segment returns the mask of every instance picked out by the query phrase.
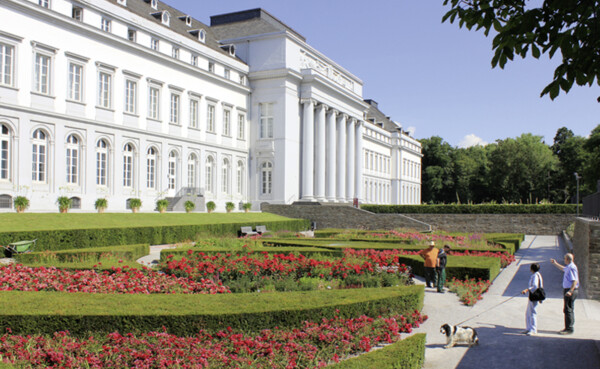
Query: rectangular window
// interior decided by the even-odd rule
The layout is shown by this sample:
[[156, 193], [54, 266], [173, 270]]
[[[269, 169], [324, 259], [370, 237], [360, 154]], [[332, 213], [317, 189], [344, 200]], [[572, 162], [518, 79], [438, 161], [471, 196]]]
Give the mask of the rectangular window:
[[191, 59], [190, 61], [191, 65], [196, 66], [198, 66], [198, 56], [194, 55], [191, 55]]
[[152, 156], [147, 158], [147, 188], [154, 189], [155, 189], [156, 161], [156, 157]]
[[46, 147], [45, 143], [34, 143], [32, 146], [32, 180], [35, 182], [46, 182]]
[[34, 91], [44, 94], [50, 94], [50, 87], [51, 57], [40, 53], [36, 53], [35, 58], [34, 85]]
[[179, 59], [179, 48], [173, 47], [172, 50], [172, 57], [176, 59]]
[[82, 101], [82, 90], [83, 92], [82, 84], [83, 66], [73, 63], [69, 63], [69, 79], [68, 81], [69, 85], [68, 96], [69, 100], [76, 101]]
[[125, 93], [125, 112], [133, 114], [137, 114], [137, 82], [132, 80], [126, 80]]
[[199, 105], [199, 104], [198, 100], [196, 100], [192, 99], [191, 101], [190, 99], [190, 122], [189, 126], [192, 128], [198, 128]]
[[229, 69], [225, 69], [224, 72], [224, 78], [229, 79], [230, 79], [230, 71]]
[[127, 37], [129, 41], [136, 42], [137, 40], [137, 34], [136, 30], [130, 29], [128, 29], [127, 36]]
[[230, 110], [223, 110], [223, 135], [226, 136], [231, 136], [230, 122], [231, 112]]
[[215, 127], [215, 106], [213, 105], [208, 105], [207, 108], [207, 131], [210, 132], [214, 133]]
[[243, 114], [239, 114], [238, 117], [238, 134], [237, 138], [241, 140], [244, 140], [245, 138], [245, 117]]
[[160, 89], [156, 87], [150, 87], [149, 90], [149, 98], [148, 113], [148, 117], [154, 119], [158, 120], [160, 117], [160, 108], [159, 110], [160, 102]]
[[215, 71], [215, 63], [210, 61], [209, 60], [208, 67], [208, 71], [212, 73], [216, 72]]
[[80, 7], [73, 6], [72, 11], [72, 18], [78, 21], [83, 21], [83, 9]]
[[260, 110], [261, 114], [260, 119], [260, 138], [273, 138], [273, 103], [264, 103], [260, 105]]
[[0, 160], [0, 179], [6, 180], [9, 179], [9, 156], [10, 152], [9, 145], [9, 139], [8, 134], [6, 135], [3, 134], [0, 138], [0, 151], [1, 155]]
[[0, 85], [12, 86], [14, 79], [14, 51], [14, 47], [0, 43]]
[[157, 51], [159, 51], [159, 40], [154, 38], [152, 38], [151, 41], [151, 49]]
[[246, 79], [244, 75], [240, 74], [239, 78], [239, 82], [240, 84], [245, 85], [246, 83]]
[[38, 2], [40, 6], [47, 8], [49, 8], [50, 5], [49, 0], [39, 0], [39, 2]]
[[171, 95], [170, 104], [170, 122], [174, 124], [179, 124], [180, 110], [180, 96], [177, 94], [172, 93]]
[[106, 186], [107, 184], [107, 157], [108, 155], [106, 151], [98, 151], [96, 157], [97, 155], [96, 161], [97, 159], [97, 182], [96, 180], [97, 185], [102, 186]]
[[66, 164], [67, 173], [66, 180], [68, 184], [78, 184], [78, 149], [69, 147], [68, 146], [66, 156]]
[[123, 186], [127, 188], [131, 188], [133, 184], [132, 178], [133, 168], [133, 156], [131, 155], [128, 155], [124, 156], [124, 161], [123, 182]]
[[97, 106], [105, 108], [112, 108], [112, 75], [108, 73], [100, 71], [98, 75], [98, 99]]
[[110, 19], [102, 18], [101, 23], [101, 29], [106, 32], [110, 32], [111, 30], [111, 21], [109, 20]]

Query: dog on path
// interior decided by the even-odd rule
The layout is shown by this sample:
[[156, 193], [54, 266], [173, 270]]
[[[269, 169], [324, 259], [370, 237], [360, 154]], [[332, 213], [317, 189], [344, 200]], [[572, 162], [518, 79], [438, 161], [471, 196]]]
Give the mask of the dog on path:
[[476, 330], [470, 327], [453, 326], [448, 324], [441, 325], [440, 332], [446, 336], [447, 342], [445, 348], [450, 348], [454, 346], [458, 343], [467, 343], [470, 347], [474, 345], [479, 345], [479, 339]]

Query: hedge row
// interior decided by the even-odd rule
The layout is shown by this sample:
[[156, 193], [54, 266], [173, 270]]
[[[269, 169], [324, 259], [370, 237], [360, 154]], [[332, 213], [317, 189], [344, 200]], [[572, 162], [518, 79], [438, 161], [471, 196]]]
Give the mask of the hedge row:
[[46, 261], [51, 257], [55, 257], [57, 261], [62, 262], [75, 260], [79, 258], [86, 260], [94, 260], [99, 261], [103, 255], [109, 254], [114, 257], [130, 261], [134, 261], [150, 253], [148, 244], [138, 244], [136, 245], [113, 246], [107, 247], [90, 248], [74, 250], [64, 250], [50, 251], [34, 252], [15, 255], [16, 260], [20, 263], [37, 263]]
[[146, 243], [153, 245], [177, 243], [196, 239], [200, 234], [209, 233], [213, 235], [230, 235], [235, 236], [242, 226], [248, 226], [265, 225], [270, 231], [287, 230], [297, 231], [307, 229], [311, 223], [307, 220], [299, 219], [265, 222], [258, 224], [244, 223], [210, 224], [152, 227], [111, 228], [91, 229], [54, 230], [42, 231], [6, 232], [0, 234], [0, 244], [6, 244], [23, 240], [37, 239], [36, 249], [40, 251], [49, 250], [81, 249], [83, 248]]
[[372, 351], [354, 358], [342, 361], [336, 364], [327, 366], [327, 368], [336, 369], [422, 369], [425, 359], [426, 337], [424, 333], [413, 335], [381, 349]]
[[361, 209], [375, 213], [417, 214], [576, 214], [576, 205], [572, 204], [552, 204], [548, 205], [514, 204], [479, 204], [475, 205], [465, 204], [440, 204], [436, 205], [361, 205]]
[[77, 336], [85, 336], [96, 333], [125, 332], [137, 333], [162, 330], [164, 326], [168, 332], [180, 336], [195, 335], [200, 330], [217, 331], [229, 327], [247, 332], [255, 332], [276, 327], [292, 328], [300, 326], [304, 321], [325, 318], [330, 319], [336, 316], [347, 318], [363, 315], [374, 316], [390, 314], [400, 314], [409, 315], [423, 307], [424, 286], [399, 287], [297, 292], [208, 295], [135, 295], [63, 293], [55, 292], [0, 292], [0, 332], [10, 327], [15, 334], [46, 334], [66, 330]]
[[194, 253], [215, 254], [228, 254], [245, 255], [266, 252], [272, 254], [290, 253], [297, 254], [301, 254], [308, 257], [317, 255], [333, 257], [339, 257], [343, 256], [343, 252], [340, 250], [332, 250], [323, 248], [311, 247], [264, 247], [256, 249], [246, 250], [236, 249], [234, 250], [222, 248], [206, 248], [184, 247], [182, 248], [161, 250], [160, 257], [161, 262], [166, 260], [171, 255], [177, 259], [186, 256], [189, 250], [193, 250]]

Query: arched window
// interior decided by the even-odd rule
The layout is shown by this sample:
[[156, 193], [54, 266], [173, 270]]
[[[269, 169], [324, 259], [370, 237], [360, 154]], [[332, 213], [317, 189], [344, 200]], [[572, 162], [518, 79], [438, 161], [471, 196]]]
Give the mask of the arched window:
[[157, 161], [157, 151], [154, 147], [150, 147], [147, 152], [147, 188], [152, 189], [156, 189], [156, 183]]
[[11, 167], [11, 160], [12, 156], [11, 150], [10, 139], [11, 131], [6, 125], [2, 124], [1, 126], [0, 143], [0, 180], [9, 180], [11, 173], [10, 169]]
[[75, 135], [70, 135], [67, 137], [66, 148], [66, 182], [69, 184], [74, 185], [78, 184], [79, 176], [79, 164], [80, 160], [79, 155], [80, 151], [79, 146], [79, 140]]
[[244, 169], [244, 165], [242, 161], [238, 161], [237, 166], [237, 193], [241, 195], [244, 191], [244, 177], [245, 173]]
[[44, 183], [47, 181], [47, 136], [42, 130], [38, 129], [33, 133], [32, 158], [32, 178], [33, 182]]
[[178, 156], [177, 152], [173, 150], [174, 151], [171, 151], [169, 155], [168, 168], [168, 186], [169, 190], [173, 190], [176, 188], [177, 178], [177, 162]]
[[13, 205], [12, 202], [12, 198], [10, 195], [4, 194], [2, 195], [0, 195], [0, 208], [2, 208], [11, 209]]
[[108, 162], [109, 146], [107, 142], [103, 139], [98, 141], [96, 148], [96, 157], [97, 165], [96, 182], [98, 186], [107, 186], [108, 182]]
[[229, 161], [228, 159], [224, 159], [222, 163], [222, 179], [221, 177], [222, 192], [229, 194], [230, 190], [229, 181], [230, 166]]
[[263, 195], [267, 195], [272, 193], [272, 175], [273, 167], [272, 163], [267, 161], [268, 162], [264, 162], [261, 166], [261, 192]]
[[128, 143], [124, 146], [123, 153], [123, 186], [126, 188], [133, 188], [134, 180], [134, 150], [133, 145]]
[[213, 192], [214, 170], [214, 160], [212, 156], [208, 156], [206, 160], [205, 177], [205, 191], [211, 193]]
[[71, 200], [71, 209], [81, 209], [81, 198], [77, 197], [72, 197]]
[[188, 187], [191, 188], [196, 188], [197, 186], [197, 158], [196, 154], [193, 153], [189, 155], [188, 160]]

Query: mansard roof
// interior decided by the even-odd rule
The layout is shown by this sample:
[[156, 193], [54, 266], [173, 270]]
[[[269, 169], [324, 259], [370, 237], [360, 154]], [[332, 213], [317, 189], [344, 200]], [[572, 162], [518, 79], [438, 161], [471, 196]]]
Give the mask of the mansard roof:
[[[152, 8], [150, 0], [128, 0], [125, 5], [120, 4], [117, 0], [106, 0], [154, 23], [159, 27], [167, 28], [174, 32], [203, 44], [210, 48], [219, 52], [224, 55], [231, 57], [229, 53], [221, 48], [217, 38], [209, 26], [201, 22], [187, 14], [180, 11], [172, 7], [161, 1], [157, 1], [157, 8]], [[161, 18], [155, 15], [168, 10], [171, 18], [169, 26], [162, 23]], [[190, 33], [190, 31], [196, 31], [202, 28], [206, 34], [205, 42], [198, 41], [197, 34]], [[189, 26], [186, 22], [186, 16], [190, 16], [191, 23]], [[240, 60], [238, 57], [234, 59]]]
[[306, 38], [280, 20], [261, 8], [256, 8], [242, 11], [211, 16], [211, 26], [218, 38], [222, 40], [235, 38], [276, 32], [279, 31], [287, 31], [293, 34], [304, 42], [306, 42]]
[[390, 117], [385, 115], [378, 107], [378, 103], [374, 100], [370, 99], [363, 100], [369, 105], [366, 116], [366, 120], [372, 123], [377, 125], [382, 124], [382, 128], [390, 132], [401, 132], [403, 127], [393, 121]]

